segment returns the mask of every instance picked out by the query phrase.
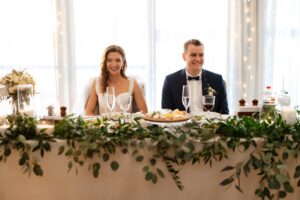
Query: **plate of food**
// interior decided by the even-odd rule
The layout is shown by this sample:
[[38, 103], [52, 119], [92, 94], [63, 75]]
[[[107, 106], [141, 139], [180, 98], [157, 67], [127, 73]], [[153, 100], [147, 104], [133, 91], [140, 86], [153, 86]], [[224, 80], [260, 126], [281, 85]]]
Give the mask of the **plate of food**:
[[175, 110], [167, 110], [155, 111], [148, 113], [143, 116], [144, 120], [152, 122], [159, 122], [166, 123], [181, 122], [189, 120], [191, 117], [192, 116], [184, 111], [181, 111], [177, 109]]

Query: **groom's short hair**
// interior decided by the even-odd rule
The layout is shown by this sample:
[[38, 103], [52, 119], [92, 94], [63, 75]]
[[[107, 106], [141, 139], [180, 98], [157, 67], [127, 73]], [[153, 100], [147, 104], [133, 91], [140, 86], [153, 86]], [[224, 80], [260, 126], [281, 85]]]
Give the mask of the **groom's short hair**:
[[184, 52], [186, 52], [189, 45], [191, 44], [197, 46], [203, 46], [204, 47], [203, 43], [199, 40], [197, 39], [191, 39], [187, 41], [184, 43]]

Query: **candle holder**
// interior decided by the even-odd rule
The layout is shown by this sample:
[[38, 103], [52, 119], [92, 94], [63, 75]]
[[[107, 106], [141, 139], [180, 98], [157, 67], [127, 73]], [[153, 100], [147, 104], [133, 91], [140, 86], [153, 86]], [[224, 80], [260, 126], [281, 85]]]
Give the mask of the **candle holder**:
[[282, 118], [287, 124], [292, 125], [297, 121], [296, 109], [289, 106], [283, 106], [281, 110], [281, 114]]
[[271, 122], [275, 120], [278, 116], [278, 114], [276, 110], [276, 104], [274, 103], [265, 103], [265, 101], [262, 105], [260, 112], [259, 118], [262, 120], [268, 120], [266, 121]]

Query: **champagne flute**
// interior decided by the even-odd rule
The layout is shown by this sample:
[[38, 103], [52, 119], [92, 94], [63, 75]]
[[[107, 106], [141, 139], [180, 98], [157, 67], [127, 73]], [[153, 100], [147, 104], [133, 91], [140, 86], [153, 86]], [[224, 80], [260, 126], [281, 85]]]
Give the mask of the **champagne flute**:
[[191, 96], [191, 92], [188, 86], [189, 85], [183, 85], [182, 92], [182, 101], [183, 105], [185, 108], [186, 114], [188, 111], [188, 107], [190, 106]]
[[211, 112], [213, 108], [215, 103], [215, 96], [206, 95], [204, 96], [203, 97], [203, 101], [204, 111], [207, 111], [208, 112], [208, 116], [210, 119], [210, 110]]
[[107, 87], [106, 90], [106, 100], [107, 106], [110, 112], [109, 116], [111, 119], [111, 115], [113, 108], [114, 110], [115, 102], [115, 92], [114, 87]]
[[127, 93], [120, 95], [118, 98], [118, 102], [119, 106], [123, 113], [125, 117], [127, 112], [130, 109], [132, 101], [132, 96], [128, 93]]

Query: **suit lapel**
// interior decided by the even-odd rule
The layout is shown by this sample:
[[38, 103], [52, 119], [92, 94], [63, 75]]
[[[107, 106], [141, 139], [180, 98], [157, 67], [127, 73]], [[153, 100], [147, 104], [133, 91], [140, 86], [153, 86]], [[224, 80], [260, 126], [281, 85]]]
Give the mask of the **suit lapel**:
[[202, 82], [202, 94], [205, 95], [207, 94], [208, 83], [207, 79], [206, 72], [203, 68], [202, 70], [201, 78]]
[[178, 80], [180, 83], [180, 85], [187, 85], [186, 74], [185, 69], [182, 69], [180, 73], [180, 79]]

